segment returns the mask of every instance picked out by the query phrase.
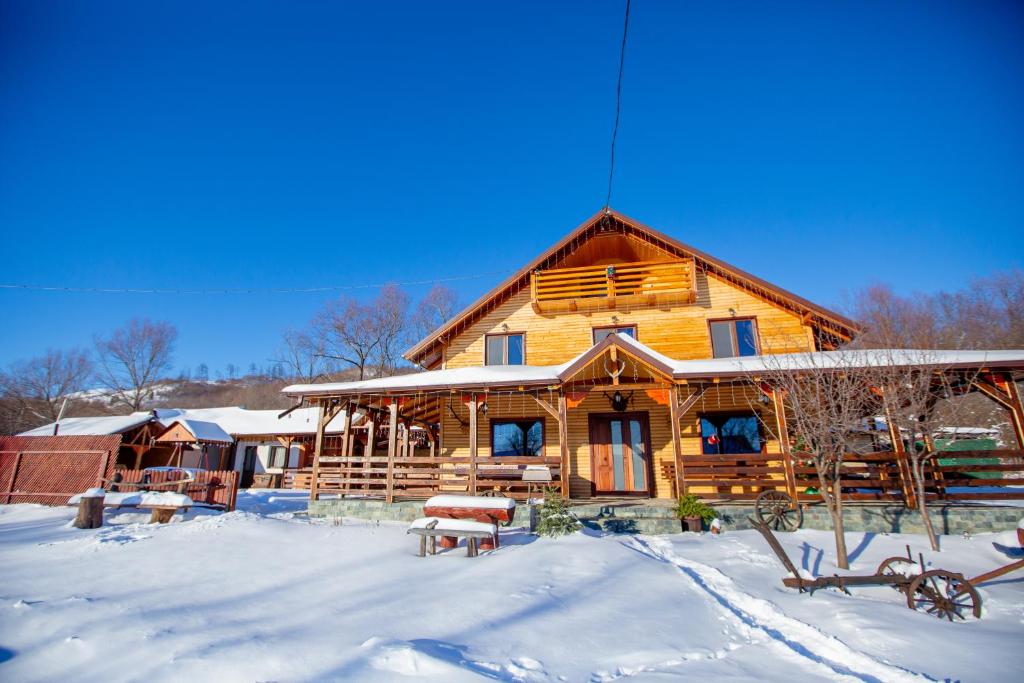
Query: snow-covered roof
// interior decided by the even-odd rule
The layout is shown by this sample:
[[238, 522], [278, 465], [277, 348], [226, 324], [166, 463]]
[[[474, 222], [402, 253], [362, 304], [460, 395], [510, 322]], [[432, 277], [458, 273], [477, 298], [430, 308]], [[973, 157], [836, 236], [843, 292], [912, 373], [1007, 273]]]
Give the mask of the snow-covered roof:
[[[178, 424], [182, 426], [186, 429], [194, 436], [196, 440], [202, 442], [233, 443], [234, 439], [217, 424], [213, 422], [204, 421], [192, 419], [179, 418], [172, 421], [171, 426]], [[158, 441], [163, 440], [162, 436], [157, 438]]]
[[[176, 419], [181, 418], [213, 422], [233, 436], [278, 434], [315, 434], [319, 417], [319, 408], [299, 408], [280, 418], [281, 410], [250, 410], [236, 406], [224, 407], [189, 409], [159, 409], [155, 411], [160, 422], [166, 426]], [[344, 411], [328, 425], [326, 432], [343, 432]]]
[[454, 368], [352, 382], [290, 385], [282, 390], [286, 395], [307, 396], [396, 391], [455, 389], [486, 386], [542, 385], [566, 381], [612, 344], [649, 362], [652, 366], [677, 379], [739, 377], [778, 370], [790, 370], [879, 366], [888, 364], [931, 365], [942, 367], [1024, 367], [1024, 350], [919, 350], [897, 349], [847, 350], [692, 360], [676, 360], [654, 350], [629, 336], [615, 333], [609, 335], [589, 349], [563, 364], [547, 366], [483, 366]]
[[[213, 423], [229, 435], [240, 437], [251, 435], [311, 435], [316, 433], [319, 412], [319, 408], [299, 408], [280, 418], [281, 410], [249, 410], [235, 406], [193, 409], [157, 409], [153, 411], [143, 411], [124, 416], [70, 417], [61, 419], [58, 435], [105, 435], [122, 433], [153, 421], [166, 428], [178, 420], [186, 420]], [[23, 436], [52, 436], [55, 424], [51, 423], [19, 434]], [[344, 424], [344, 410], [327, 425], [327, 433], [342, 433]]]
[[[149, 413], [136, 413], [125, 416], [69, 417], [60, 420], [57, 435], [109, 435], [123, 433], [146, 423], [152, 419]], [[54, 423], [50, 423], [19, 434], [19, 436], [52, 436], [54, 432]]]

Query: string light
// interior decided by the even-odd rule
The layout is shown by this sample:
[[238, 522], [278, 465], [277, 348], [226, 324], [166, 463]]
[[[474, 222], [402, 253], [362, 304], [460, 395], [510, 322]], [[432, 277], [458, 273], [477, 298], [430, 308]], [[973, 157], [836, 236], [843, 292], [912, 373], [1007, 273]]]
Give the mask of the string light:
[[476, 274], [408, 281], [391, 281], [379, 283], [368, 283], [297, 288], [211, 288], [189, 289], [167, 288], [132, 288], [90, 287], [0, 283], [0, 289], [13, 290], [82, 293], [203, 295], [214, 294], [240, 295], [257, 294], [300, 294], [380, 288], [390, 285], [411, 286], [470, 280], [512, 273], [511, 269]]

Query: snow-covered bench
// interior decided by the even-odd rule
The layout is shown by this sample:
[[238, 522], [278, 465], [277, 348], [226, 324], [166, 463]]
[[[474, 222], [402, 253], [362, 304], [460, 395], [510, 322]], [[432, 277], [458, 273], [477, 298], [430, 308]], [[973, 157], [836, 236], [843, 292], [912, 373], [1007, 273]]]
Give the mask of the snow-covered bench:
[[194, 503], [188, 495], [168, 492], [149, 492], [145, 491], [127, 492], [110, 492], [99, 489], [91, 489], [87, 492], [72, 496], [68, 501], [68, 506], [78, 506], [83, 498], [99, 497], [102, 492], [103, 506], [107, 508], [116, 508], [129, 507], [151, 511], [151, 523], [168, 523], [176, 511], [190, 509]]
[[427, 538], [430, 538], [430, 554], [436, 554], [436, 538], [441, 537], [467, 537], [467, 557], [474, 557], [478, 556], [477, 539], [493, 539], [498, 531], [496, 525], [492, 524], [463, 519], [456, 519], [432, 517], [425, 517], [414, 520], [406, 532], [420, 536], [419, 557], [426, 557]]

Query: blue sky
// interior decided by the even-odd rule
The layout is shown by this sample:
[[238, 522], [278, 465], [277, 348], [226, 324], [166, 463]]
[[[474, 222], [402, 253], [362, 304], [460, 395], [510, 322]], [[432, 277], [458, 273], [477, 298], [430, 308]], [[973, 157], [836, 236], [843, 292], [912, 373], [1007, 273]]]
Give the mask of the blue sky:
[[[515, 269], [603, 205], [623, 2], [265, 3], [12, 2], [0, 1], [0, 229], [4, 256], [1, 283], [104, 287], [313, 287], [470, 276]], [[1022, 264], [1024, 244], [1024, 10], [1014, 2], [691, 3], [637, 0], [633, 6], [613, 207], [823, 305], [838, 305], [845, 292], [882, 280], [905, 292], [958, 287], [971, 277]], [[59, 293], [0, 290], [0, 365], [54, 347], [89, 345], [92, 337], [140, 315], [170, 321], [179, 327], [178, 366], [266, 363], [285, 328], [303, 326], [329, 294], [185, 295]], [[465, 303], [497, 283], [499, 274], [453, 283]]]

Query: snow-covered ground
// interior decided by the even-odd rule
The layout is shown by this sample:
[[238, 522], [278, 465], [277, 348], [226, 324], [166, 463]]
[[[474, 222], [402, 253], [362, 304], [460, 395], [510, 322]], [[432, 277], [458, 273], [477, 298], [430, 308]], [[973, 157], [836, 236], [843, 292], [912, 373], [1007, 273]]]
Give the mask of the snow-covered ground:
[[[782, 568], [756, 532], [727, 532], [721, 536], [632, 537], [583, 533], [557, 540], [538, 539], [515, 529], [504, 535], [500, 550], [467, 559], [464, 548], [421, 559], [416, 556], [418, 541], [397, 524], [311, 522], [304, 516], [305, 498], [297, 492], [256, 491], [239, 495], [240, 510], [223, 516], [197, 511], [169, 525], [151, 526], [137, 513], [109, 515], [104, 529], [85, 531], [71, 528], [72, 510], [28, 505], [0, 506], [0, 681], [155, 681], [470, 680], [551, 681], [665, 680], [673, 677], [722, 681], [817, 681], [1018, 680], [1024, 667], [1024, 572], [982, 586], [986, 610], [983, 619], [951, 624], [906, 609], [902, 594], [885, 587], [855, 589], [852, 596], [829, 590], [803, 597], [781, 586]], [[973, 575], [1013, 560], [1014, 535], [1008, 534], [945, 538], [942, 554], [925, 553], [929, 563]], [[926, 547], [922, 536], [849, 534], [854, 572], [871, 573], [884, 557]], [[793, 558], [807, 573], [834, 573], [828, 532], [802, 531], [780, 537]]]

